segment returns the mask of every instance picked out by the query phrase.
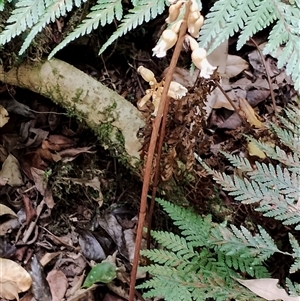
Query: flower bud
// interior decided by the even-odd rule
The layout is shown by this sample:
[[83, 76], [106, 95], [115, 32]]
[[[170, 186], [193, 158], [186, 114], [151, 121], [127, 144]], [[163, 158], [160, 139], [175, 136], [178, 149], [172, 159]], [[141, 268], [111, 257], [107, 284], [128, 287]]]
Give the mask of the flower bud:
[[143, 66], [139, 66], [137, 70], [140, 75], [142, 76], [144, 80], [151, 84], [156, 83], [156, 80], [154, 74], [151, 70], [148, 69]]
[[178, 1], [177, 3], [173, 4], [169, 7], [169, 15], [167, 19], [166, 20], [165, 19], [166, 23], [170, 23], [175, 21], [178, 17], [179, 16], [180, 8], [181, 8], [183, 3], [185, 2], [183, 1]]
[[153, 55], [157, 56], [159, 58], [166, 56], [166, 51], [173, 47], [177, 41], [178, 35], [174, 31], [170, 29], [165, 29], [167, 30], [164, 30], [161, 36], [160, 40], [156, 46], [152, 49], [153, 53]]

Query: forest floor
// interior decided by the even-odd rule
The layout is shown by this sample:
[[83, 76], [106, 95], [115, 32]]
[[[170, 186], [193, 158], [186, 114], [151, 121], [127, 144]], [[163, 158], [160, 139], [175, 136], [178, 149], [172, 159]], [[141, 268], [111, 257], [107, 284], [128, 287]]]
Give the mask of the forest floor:
[[[88, 128], [48, 100], [36, 94], [18, 88], [0, 84], [0, 105], [9, 112], [9, 120], [0, 128], [1, 191], [0, 240], [0, 257], [9, 259], [14, 262], [21, 262], [32, 273], [36, 291], [41, 295], [40, 301], [51, 300], [50, 289], [52, 293], [52, 300], [90, 300], [119, 301], [126, 297], [135, 237], [135, 231], [142, 183], [142, 179], [131, 173], [106, 151]], [[297, 98], [290, 78], [283, 69], [278, 70], [274, 57], [264, 57], [265, 66], [256, 47], [250, 43], [238, 53], [234, 49], [234, 39], [230, 44], [225, 69], [227, 82], [222, 85], [230, 97], [246, 99], [252, 109], [251, 113], [244, 111], [245, 117], [250, 123], [250, 128], [243, 124], [239, 117], [226, 102], [220, 93], [207, 100], [202, 94], [214, 88], [213, 84], [190, 75], [188, 55], [183, 52], [174, 76], [175, 80], [190, 88], [186, 98], [172, 102], [166, 131], [159, 196], [163, 198], [163, 192], [170, 193], [169, 179], [175, 179], [182, 192], [182, 199], [178, 198], [178, 204], [191, 207], [200, 214], [212, 214], [215, 221], [229, 220], [237, 226], [261, 223], [279, 237], [287, 233], [278, 223], [270, 224], [249, 206], [241, 205], [219, 189], [194, 159], [194, 151], [202, 156], [210, 167], [220, 172], [232, 172], [230, 165], [218, 151], [222, 150], [245, 157], [251, 161], [262, 160], [258, 151], [249, 147], [245, 134], [268, 141], [262, 124], [275, 119], [275, 109], [280, 112]], [[134, 41], [141, 32], [137, 31], [133, 35], [123, 39], [111, 53], [98, 58], [95, 54], [94, 45], [71, 45], [58, 54], [60, 58], [80, 69], [126, 98], [136, 106], [148, 88], [137, 72], [138, 66], [142, 65], [152, 70], [158, 79], [162, 79], [170, 57], [160, 60], [151, 57], [152, 44], [148, 41], [142, 46]], [[99, 262], [117, 250], [120, 255], [116, 260], [124, 269], [124, 279], [109, 285], [103, 284], [86, 289], [80, 288], [90, 268], [91, 260]], [[145, 130], [145, 144], [142, 153], [146, 154], [151, 130], [153, 106], [149, 101], [142, 109], [148, 124]], [[153, 228], [168, 230], [172, 229], [171, 221], [156, 207]], [[273, 270], [275, 278], [284, 279], [286, 271], [284, 262], [277, 262], [277, 268]], [[25, 292], [20, 295], [22, 301], [32, 300], [32, 292]], [[34, 255], [40, 260], [44, 270], [43, 275], [37, 262], [31, 259]], [[264, 42], [264, 36], [256, 40], [259, 45]], [[271, 88], [267, 79], [268, 74], [271, 79]], [[271, 96], [271, 89], [274, 93], [274, 101]]]

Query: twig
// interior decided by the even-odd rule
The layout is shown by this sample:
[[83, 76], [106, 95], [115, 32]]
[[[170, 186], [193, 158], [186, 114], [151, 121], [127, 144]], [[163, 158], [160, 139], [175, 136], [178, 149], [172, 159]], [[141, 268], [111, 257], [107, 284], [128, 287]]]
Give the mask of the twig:
[[237, 114], [241, 120], [244, 125], [248, 128], [249, 128], [249, 124], [248, 123], [245, 119], [240, 113], [239, 109], [236, 105], [231, 99], [228, 95], [224, 90], [220, 84], [217, 80], [214, 80], [214, 82], [221, 91], [225, 97], [234, 109]]
[[269, 73], [264, 56], [261, 51], [258, 44], [257, 44], [253, 38], [250, 38], [251, 42], [255, 45], [260, 56], [266, 72], [268, 84], [269, 84], [270, 91], [272, 102], [274, 109], [275, 115], [277, 115], [277, 110], [275, 98], [274, 91], [273, 91], [271, 79]]
[[[129, 301], [133, 301], [134, 299], [136, 277], [141, 243], [146, 212], [147, 202], [147, 196], [149, 188], [152, 166], [155, 149], [159, 130], [162, 120], [162, 116], [166, 117], [168, 109], [169, 100], [167, 95], [175, 68], [182, 48], [183, 43], [187, 28], [186, 19], [187, 21], [187, 15], [191, 4], [189, 0], [186, 5], [186, 10], [184, 18], [180, 28], [179, 35], [170, 64], [166, 77], [163, 91], [161, 97], [160, 103], [156, 117], [154, 121], [153, 126], [146, 164], [143, 185], [142, 189], [140, 209], [135, 247], [134, 259], [131, 273], [130, 284]], [[159, 160], [156, 164], [159, 165]]]

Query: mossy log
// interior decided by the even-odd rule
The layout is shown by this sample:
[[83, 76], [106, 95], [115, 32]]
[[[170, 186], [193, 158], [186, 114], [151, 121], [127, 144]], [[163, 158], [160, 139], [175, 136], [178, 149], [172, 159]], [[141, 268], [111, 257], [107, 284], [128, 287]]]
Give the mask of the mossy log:
[[130, 166], [133, 171], [140, 162], [140, 150], [142, 146], [142, 141], [138, 137], [138, 133], [145, 125], [142, 115], [133, 105], [117, 93], [113, 91], [94, 79], [73, 66], [58, 59], [53, 59], [49, 61], [44, 61], [37, 63], [25, 63], [6, 72], [0, 65], [0, 81], [36, 92], [50, 99], [57, 104], [65, 108], [70, 114], [74, 115], [80, 120], [85, 122], [95, 133], [98, 137], [101, 145], [108, 149], [123, 163]]

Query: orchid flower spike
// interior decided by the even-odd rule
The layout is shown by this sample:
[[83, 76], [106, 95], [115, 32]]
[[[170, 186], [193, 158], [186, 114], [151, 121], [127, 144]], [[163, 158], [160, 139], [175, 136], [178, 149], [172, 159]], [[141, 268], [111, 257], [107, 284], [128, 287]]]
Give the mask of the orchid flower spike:
[[178, 38], [178, 34], [176, 33], [171, 29], [167, 29], [165, 30], [164, 30], [158, 43], [152, 50], [153, 51], [153, 55], [158, 57], [159, 58], [166, 56], [166, 52], [176, 44]]

